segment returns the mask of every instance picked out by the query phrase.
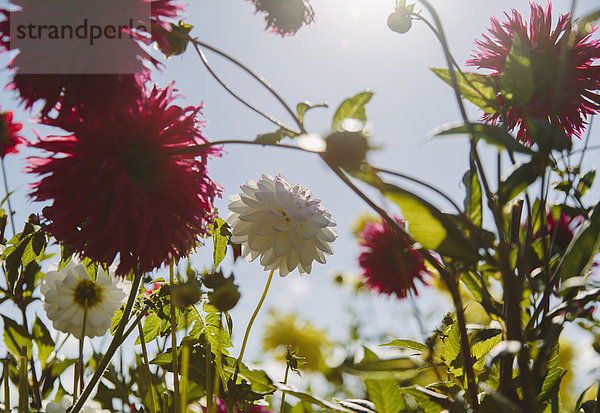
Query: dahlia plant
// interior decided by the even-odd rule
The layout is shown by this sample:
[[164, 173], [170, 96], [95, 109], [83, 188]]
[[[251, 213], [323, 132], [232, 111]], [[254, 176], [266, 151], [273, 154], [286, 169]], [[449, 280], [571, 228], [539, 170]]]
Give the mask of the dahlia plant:
[[[390, 3], [389, 30], [403, 34], [426, 27], [439, 42], [446, 67], [431, 70], [451, 88], [461, 117], [460, 122], [432, 128], [431, 138], [461, 135], [469, 141], [464, 174], [456, 179], [464, 185], [463, 203], [422, 178], [371, 163], [372, 129], [366, 110], [374, 92], [358, 92], [338, 105], [326, 133], [307, 131], [307, 112], [328, 106], [302, 101], [294, 110], [272, 85], [236, 58], [196, 37], [193, 25], [180, 20], [186, 8], [172, 0], [127, 0], [112, 8], [100, 2], [18, 0], [15, 7], [1, 9], [0, 44], [3, 52], [19, 53], [10, 58], [8, 89], [36, 124], [54, 131], [27, 139], [12, 110], [0, 113], [0, 158], [6, 195], [0, 206], [0, 247], [4, 280], [0, 284], [5, 354], [2, 379], [4, 411], [80, 412], [85, 411], [252, 413], [333, 411], [339, 413], [600, 411], [600, 391], [594, 381], [574, 398], [567, 374], [572, 369], [566, 326], [577, 324], [600, 354], [600, 326], [594, 305], [600, 298], [595, 259], [600, 247], [600, 205], [592, 190], [596, 171], [585, 169], [584, 156], [599, 148], [592, 140], [592, 118], [600, 112], [600, 42], [595, 31], [600, 9], [576, 19], [572, 11], [555, 14], [551, 4], [530, 3], [528, 16], [518, 9], [507, 10], [504, 18], [494, 17], [464, 66], [452, 55], [440, 16], [429, 1]], [[244, 181], [239, 194], [221, 187], [209, 174], [211, 162], [228, 162], [224, 147], [235, 144], [301, 152], [326, 168], [375, 213], [355, 225], [358, 255], [346, 265], [358, 271], [337, 274], [336, 284], [350, 286], [354, 294], [347, 310], [359, 320], [361, 296], [383, 297], [412, 305], [423, 337], [398, 335], [393, 325], [370, 337], [365, 331], [385, 318], [370, 313], [369, 326], [355, 320], [346, 339], [338, 341], [288, 309], [267, 311], [262, 349], [280, 361], [251, 365], [244, 356], [248, 344], [260, 336], [250, 333], [273, 283], [291, 283], [303, 276], [309, 281], [328, 270], [337, 240], [347, 229], [337, 227], [334, 215], [304, 184], [291, 184], [281, 173]], [[225, 91], [276, 126], [253, 140], [214, 140], [204, 132], [203, 102], [179, 107], [173, 79], [164, 88], [152, 83], [156, 73], [166, 76], [168, 67], [150, 54], [149, 46], [169, 57], [192, 51]], [[89, 58], [58, 42], [62, 55], [21, 37], [18, 23], [78, 18], [83, 6], [92, 25], [128, 18], [131, 24], [106, 26], [104, 48], [93, 50]], [[291, 127], [243, 98], [210, 66], [205, 51], [215, 52], [259, 82], [294, 120]], [[316, 20], [310, 0], [250, 0], [270, 31], [286, 39]], [[16, 222], [4, 160], [27, 146], [28, 197], [40, 208], [20, 228]], [[264, 290], [242, 331], [230, 313], [246, 297], [238, 284], [252, 265], [266, 272]], [[433, 327], [420, 314], [418, 300], [439, 298], [448, 293], [452, 304]], [[110, 57], [123, 71], [87, 70]], [[398, 311], [391, 321], [404, 331], [409, 315]], [[211, 244], [212, 258], [198, 266], [196, 255]], [[218, 210], [216, 202], [224, 194], [229, 196], [228, 212]], [[484, 145], [495, 148], [495, 159], [484, 163]], [[44, 25], [50, 37], [58, 41], [59, 26]], [[301, 386], [290, 386], [290, 373], [299, 375]], [[252, 263], [232, 266], [227, 256]], [[444, 201], [452, 211], [443, 211], [435, 199]], [[305, 307], [318, 306], [308, 296]], [[125, 38], [117, 47], [110, 39]]]

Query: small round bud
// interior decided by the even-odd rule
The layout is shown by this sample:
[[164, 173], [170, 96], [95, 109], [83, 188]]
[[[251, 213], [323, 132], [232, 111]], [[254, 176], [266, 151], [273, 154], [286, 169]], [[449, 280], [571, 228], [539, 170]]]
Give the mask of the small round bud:
[[215, 289], [214, 292], [209, 293], [209, 303], [220, 311], [228, 311], [235, 307], [241, 296], [237, 286], [231, 282], [227, 282]]
[[191, 279], [184, 283], [175, 285], [175, 301], [178, 306], [183, 307], [187, 307], [196, 304], [201, 298], [201, 284], [195, 279]]
[[193, 26], [180, 21], [177, 26], [171, 22], [171, 31], [166, 33], [162, 36], [157, 36], [157, 47], [165, 56], [167, 58], [174, 55], [180, 55], [184, 53], [187, 48], [188, 41], [186, 38]]
[[343, 168], [350, 170], [354, 170], [359, 169], [361, 164], [365, 159], [366, 154], [369, 149], [367, 138], [362, 132], [358, 131], [355, 132], [345, 131], [331, 133], [326, 139], [326, 157], [328, 161]]
[[405, 9], [397, 9], [388, 16], [387, 23], [388, 27], [393, 31], [399, 33], [405, 33], [409, 31], [412, 26], [412, 21]]

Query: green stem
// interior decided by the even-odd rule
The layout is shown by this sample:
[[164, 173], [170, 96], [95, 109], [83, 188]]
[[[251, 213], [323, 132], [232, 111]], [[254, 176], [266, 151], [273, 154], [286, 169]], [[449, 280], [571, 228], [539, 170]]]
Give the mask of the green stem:
[[[187, 391], [188, 381], [187, 379], [189, 372], [190, 345], [187, 343], [183, 344], [182, 354], [181, 377], [181, 413], [186, 413], [187, 409]], [[188, 312], [184, 310], [185, 311], [184, 316], [185, 321], [184, 324], [186, 329], [185, 336], [187, 336]]]
[[156, 402], [155, 398], [156, 396], [155, 389], [152, 380], [151, 374], [149, 368], [149, 364], [145, 340], [142, 326], [141, 321], [137, 321], [136, 325], [137, 325], [140, 341], [142, 352], [143, 365], [145, 374], [147, 379], [150, 393], [150, 402], [151, 413], [157, 413]]
[[12, 230], [14, 235], [17, 233], [15, 227], [13, 213], [12, 204], [11, 206], [10, 194], [7, 177], [7, 174], [4, 162], [4, 158], [0, 156], [0, 164], [2, 169], [4, 186], [6, 193], [6, 198], [9, 210], [9, 216]]
[[237, 360], [237, 365], [242, 362], [243, 357], [251, 328], [265, 299], [271, 283], [274, 274], [274, 270], [271, 270], [267, 282], [257, 306], [254, 311], [252, 315], [246, 328], [244, 336], [241, 350]]
[[174, 411], [179, 413], [180, 397], [179, 391], [178, 362], [176, 330], [177, 324], [176, 315], [175, 292], [174, 262], [173, 259], [169, 265], [170, 293], [170, 319], [171, 329], [172, 363], [173, 375], [174, 397]]
[[4, 409], [5, 413], [10, 413], [10, 389], [9, 384], [10, 386], [9, 379], [9, 359], [7, 354], [3, 361], [3, 370], [4, 392]]
[[28, 362], [27, 351], [27, 347], [23, 346], [21, 349], [21, 353], [19, 367], [19, 383], [18, 387], [19, 393], [19, 407], [18, 409], [19, 413], [29, 413], [29, 385], [27, 375], [27, 368]]
[[78, 370], [75, 374], [79, 376], [79, 393], [76, 387], [73, 390], [73, 398], [75, 402], [77, 398], [77, 394], [79, 394], [83, 391], [84, 385], [84, 370], [83, 355], [83, 351], [86, 329], [88, 310], [88, 301], [86, 297], [84, 308], [84, 311], [81, 336], [79, 340], [79, 347]]
[[134, 304], [141, 281], [142, 276], [135, 276], [131, 289], [131, 291], [121, 319], [109, 347], [100, 361], [93, 375], [69, 413], [78, 413], [102, 376], [111, 359], [122, 342], [122, 337]]
[[[215, 413], [217, 408], [219, 396], [220, 388], [220, 378], [222, 370], [222, 344], [221, 346], [222, 338], [222, 312], [219, 312], [219, 320], [217, 338], [217, 352], [215, 356], [215, 370], [213, 384], [212, 384], [214, 396], [214, 400], [212, 401], [210, 413]], [[209, 363], [209, 360], [206, 361]]]
[[[282, 397], [281, 402], [280, 413], [284, 413], [285, 405], [285, 401], [286, 393], [284, 392], [282, 392]], [[286, 367], [283, 384], [287, 384], [288, 376], [290, 367], [288, 363], [286, 366]]]

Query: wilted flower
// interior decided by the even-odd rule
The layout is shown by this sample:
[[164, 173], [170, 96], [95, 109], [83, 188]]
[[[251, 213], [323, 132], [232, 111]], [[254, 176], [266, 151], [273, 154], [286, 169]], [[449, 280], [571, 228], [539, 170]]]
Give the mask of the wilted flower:
[[0, 157], [4, 157], [7, 153], [17, 153], [18, 151], [17, 146], [27, 142], [25, 138], [17, 134], [22, 129], [23, 125], [20, 123], [13, 122], [13, 111], [7, 111], [0, 114]]
[[[590, 39], [591, 34], [571, 32], [570, 14], [560, 15], [555, 28], [552, 28], [551, 2], [545, 8], [532, 2], [529, 26], [514, 8], [507, 21], [501, 22], [496, 18], [491, 19], [490, 36], [484, 35], [482, 40], [477, 40], [478, 50], [466, 64], [492, 70], [492, 76], [497, 78], [502, 75], [506, 62], [514, 42], [515, 36], [519, 36], [529, 50], [533, 83], [533, 92], [531, 98], [522, 107], [506, 106], [506, 127], [510, 130], [517, 130], [518, 139], [529, 141], [527, 119], [538, 119], [552, 123], [559, 130], [570, 136], [580, 136], [586, 124], [586, 117], [600, 112], [600, 96], [597, 92], [600, 88], [600, 66], [591, 65], [600, 57], [600, 41]], [[483, 118], [493, 124], [501, 121], [502, 113], [484, 113]], [[498, 99], [501, 104], [509, 104], [504, 97], [499, 95]]]
[[83, 264], [71, 260], [61, 271], [48, 271], [41, 287], [41, 292], [45, 298], [43, 307], [52, 323], [54, 328], [60, 331], [71, 334], [77, 338], [81, 338], [84, 315], [87, 306], [87, 316], [85, 335], [89, 337], [103, 336], [109, 328], [111, 320], [115, 312], [122, 304], [125, 294], [121, 289], [116, 286], [116, 281], [112, 274], [108, 275], [99, 267], [95, 282], [91, 280]]
[[252, 261], [260, 256], [260, 262], [267, 271], [278, 269], [280, 276], [285, 276], [296, 269], [302, 274], [311, 272], [313, 261], [326, 263], [325, 254], [333, 254], [332, 244], [338, 234], [332, 227], [336, 225], [331, 216], [330, 212], [320, 205], [320, 200], [313, 197], [312, 192], [299, 185], [291, 185], [281, 174], [274, 178], [268, 175], [262, 175], [258, 182], [249, 179], [241, 188], [243, 193], [230, 196], [229, 208], [231, 212], [227, 221], [232, 229], [231, 242], [242, 244], [242, 255]]
[[207, 228], [214, 215], [213, 198], [220, 195], [220, 187], [208, 177], [207, 160], [211, 155], [219, 156], [219, 150], [211, 147], [196, 150], [194, 154], [173, 152], [193, 145], [206, 143], [200, 132], [201, 123], [196, 118], [202, 106], [183, 108], [169, 104], [174, 100], [172, 86], [164, 90], [154, 89], [142, 104], [108, 122], [85, 122], [73, 125], [75, 134], [68, 136], [50, 136], [33, 145], [58, 156], [30, 158], [30, 171], [43, 176], [41, 180], [33, 185], [32, 198], [41, 201], [51, 200], [52, 204], [43, 210], [48, 223], [46, 230], [60, 241], [85, 256], [108, 265], [119, 255], [118, 275], [125, 275], [132, 269], [137, 275], [155, 269], [174, 258], [185, 256], [197, 246], [199, 237], [208, 233]]
[[[293, 349], [297, 349], [297, 354], [305, 359], [305, 364], [303, 367], [309, 370], [317, 371], [325, 367], [325, 363], [326, 351], [331, 345], [325, 330], [316, 329], [311, 323], [300, 320], [296, 314], [270, 311], [269, 316], [265, 322], [263, 341], [263, 349], [266, 351], [278, 349], [281, 346], [288, 346]], [[280, 359], [286, 361], [286, 353], [280, 353]]]
[[[410, 242], [400, 235], [387, 222], [366, 222], [363, 231], [359, 234], [360, 244], [364, 248], [359, 257], [359, 264], [363, 270], [362, 275], [367, 285], [380, 293], [389, 295], [394, 294], [399, 298], [405, 298], [410, 293], [418, 294], [415, 284], [415, 279], [425, 282], [424, 278], [428, 273], [423, 256], [412, 246]], [[405, 226], [403, 220], [395, 219], [400, 225]]]
[[314, 12], [308, 0], [250, 0], [256, 6], [256, 11], [264, 13], [268, 29], [283, 36], [295, 34], [304, 24], [311, 24], [314, 20]]

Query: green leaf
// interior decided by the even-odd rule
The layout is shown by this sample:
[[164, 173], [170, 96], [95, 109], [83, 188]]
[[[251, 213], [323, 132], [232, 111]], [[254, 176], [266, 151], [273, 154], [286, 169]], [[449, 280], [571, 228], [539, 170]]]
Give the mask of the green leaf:
[[59, 271], [67, 265], [71, 260], [74, 253], [74, 250], [72, 249], [68, 246], [62, 243], [61, 244], [61, 258], [58, 269]]
[[111, 318], [110, 330], [110, 334], [114, 334], [115, 331], [122, 318], [123, 314], [123, 309], [119, 308], [115, 313], [112, 319]]
[[366, 379], [365, 384], [369, 398], [375, 405], [377, 413], [398, 413], [401, 409], [405, 409], [405, 402], [396, 380], [390, 378], [388, 379]]
[[565, 370], [559, 367], [558, 353], [559, 345], [557, 344], [553, 350], [552, 356], [548, 362], [547, 372], [543, 382], [541, 391], [537, 398], [538, 402], [544, 402], [554, 397], [558, 394], [559, 389], [562, 378], [566, 372]]
[[32, 339], [25, 327], [22, 326], [10, 318], [3, 315], [2, 316], [4, 324], [4, 343], [9, 351], [17, 358], [21, 356], [21, 348], [25, 346], [27, 349], [27, 356], [30, 360], [32, 352]]
[[[455, 72], [461, 96], [477, 106], [485, 112], [490, 114], [500, 112], [502, 108], [498, 102], [497, 97], [497, 90], [496, 81], [492, 76], [468, 72]], [[448, 69], [442, 69], [432, 68], [433, 73], [449, 85], [453, 87], [450, 75]]]
[[[144, 322], [142, 330], [145, 343], [149, 343], [156, 338], [161, 331], [162, 321], [156, 314], [150, 313], [146, 318]], [[135, 340], [135, 345], [141, 344], [140, 336]]]
[[317, 108], [324, 108], [328, 107], [328, 104], [326, 103], [312, 104], [307, 101], [303, 101], [305, 102], [298, 103], [296, 107], [297, 112], [300, 123], [304, 123], [304, 116], [306, 112], [312, 109]]
[[479, 342], [472, 346], [471, 351], [472, 356], [477, 360], [475, 362], [472, 367], [476, 370], [482, 370], [485, 365], [487, 355], [496, 345], [502, 341], [502, 334], [497, 335], [484, 341]]
[[225, 257], [226, 253], [227, 246], [229, 241], [230, 231], [229, 227], [225, 221], [220, 218], [215, 218], [214, 228], [212, 232], [213, 242], [213, 254], [214, 268], [216, 269]]
[[332, 122], [332, 131], [338, 131], [344, 119], [348, 118], [357, 119], [364, 122], [367, 120], [365, 106], [371, 100], [373, 93], [368, 91], [364, 91], [343, 101], [337, 109]]
[[503, 128], [499, 126], [489, 124], [475, 123], [466, 124], [461, 123], [459, 124], [453, 124], [445, 125], [432, 131], [432, 137], [460, 134], [470, 135], [472, 133], [478, 138], [482, 139], [489, 144], [493, 145], [501, 149], [506, 149], [510, 151], [524, 154], [533, 155], [534, 153], [531, 149], [525, 146]]
[[578, 31], [582, 37], [584, 37], [593, 31], [596, 26], [595, 24], [600, 18], [600, 9], [598, 9], [588, 14], [579, 20], [578, 27]]
[[578, 276], [582, 276], [593, 263], [593, 259], [600, 247], [600, 204], [596, 204], [589, 220], [585, 222], [569, 245], [566, 252], [559, 271], [562, 280]]
[[576, 190], [577, 195], [580, 197], [584, 196], [585, 194], [588, 190], [593, 184], [595, 178], [596, 172], [595, 170], [589, 170], [585, 175], [581, 177], [577, 185]]
[[458, 323], [455, 321], [449, 331], [447, 336], [444, 341], [443, 352], [442, 357], [446, 365], [449, 369], [451, 373], [458, 377], [463, 376], [463, 363], [460, 345], [460, 335]]
[[522, 39], [520, 35], [515, 34], [513, 38], [513, 43], [498, 80], [498, 85], [503, 97], [511, 106], [518, 107], [523, 107], [529, 102], [534, 91], [533, 73], [532, 73], [529, 48], [526, 42]]
[[386, 196], [400, 207], [404, 216], [409, 224], [409, 231], [415, 240], [427, 248], [435, 251], [442, 255], [465, 260], [471, 262], [477, 261], [479, 257], [477, 249], [469, 243], [452, 220], [434, 206], [417, 195], [392, 184], [384, 183], [381, 189]]
[[544, 170], [543, 162], [539, 158], [534, 158], [529, 162], [516, 166], [509, 172], [507, 177], [503, 179], [500, 193], [498, 197], [498, 201], [502, 205], [506, 204], [517, 196], [522, 192], [530, 185], [535, 182]]
[[422, 409], [424, 413], [438, 413], [444, 411], [450, 411], [449, 407], [451, 404], [448, 396], [438, 393], [420, 386], [412, 386], [414, 387], [403, 388], [401, 389], [403, 393], [408, 394], [416, 401], [420, 409]]
[[36, 316], [32, 329], [32, 333], [38, 349], [38, 358], [41, 363], [42, 368], [45, 368], [47, 362], [49, 357], [52, 353], [54, 349], [55, 344], [48, 330], [42, 321]]
[[464, 204], [465, 213], [474, 225], [481, 227], [482, 223], [482, 198], [481, 187], [476, 170], [471, 171], [467, 171], [463, 177], [462, 181], [465, 186], [466, 191]]
[[380, 346], [389, 346], [400, 347], [418, 351], [422, 353], [427, 351], [430, 349], [425, 345], [418, 342], [406, 339], [397, 339], [392, 341], [385, 344], [381, 344]]

